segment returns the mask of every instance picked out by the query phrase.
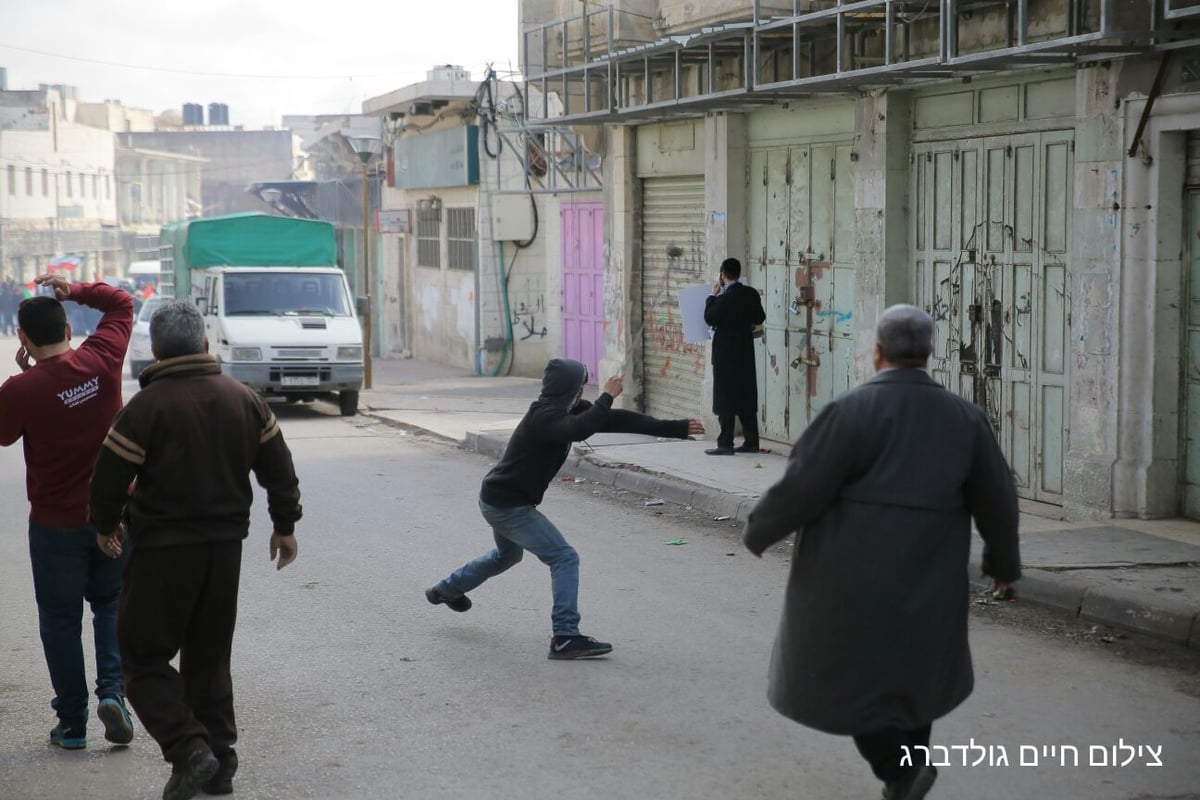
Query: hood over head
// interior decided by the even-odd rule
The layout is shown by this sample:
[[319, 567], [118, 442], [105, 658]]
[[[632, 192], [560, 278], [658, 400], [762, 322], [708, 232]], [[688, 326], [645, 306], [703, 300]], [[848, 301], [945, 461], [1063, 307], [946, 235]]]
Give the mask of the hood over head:
[[587, 378], [587, 369], [581, 362], [568, 359], [553, 359], [548, 362], [543, 375], [541, 393], [538, 399], [546, 401], [568, 410], [573, 406]]

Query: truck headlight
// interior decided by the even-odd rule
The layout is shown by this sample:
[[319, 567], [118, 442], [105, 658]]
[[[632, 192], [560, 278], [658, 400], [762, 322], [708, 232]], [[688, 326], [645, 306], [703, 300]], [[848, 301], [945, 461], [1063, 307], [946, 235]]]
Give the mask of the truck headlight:
[[238, 347], [231, 348], [231, 361], [262, 361], [261, 348]]
[[363, 356], [363, 350], [362, 346], [338, 346], [336, 360], [357, 361], [362, 360]]

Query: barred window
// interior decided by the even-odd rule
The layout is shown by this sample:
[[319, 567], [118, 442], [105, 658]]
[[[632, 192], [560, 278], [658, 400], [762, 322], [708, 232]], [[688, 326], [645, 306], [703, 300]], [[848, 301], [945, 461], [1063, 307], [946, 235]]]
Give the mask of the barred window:
[[440, 249], [440, 207], [419, 206], [417, 210], [417, 264], [420, 266], [441, 268]]
[[476, 250], [477, 236], [475, 220], [475, 208], [453, 208], [447, 210], [449, 262], [449, 269], [468, 270], [473, 271], [476, 266]]

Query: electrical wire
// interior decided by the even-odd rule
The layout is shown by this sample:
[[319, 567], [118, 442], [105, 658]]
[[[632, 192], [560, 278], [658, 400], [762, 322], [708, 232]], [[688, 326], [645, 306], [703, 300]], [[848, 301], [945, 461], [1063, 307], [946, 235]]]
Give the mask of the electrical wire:
[[41, 56], [89, 64], [125, 69], [193, 76], [267, 80], [350, 80], [372, 78], [399, 78], [423, 73], [418, 70], [400, 72], [328, 75], [264, 74], [190, 70], [177, 68], [134, 64], [101, 60], [63, 54], [33, 49], [0, 42], [0, 48]]

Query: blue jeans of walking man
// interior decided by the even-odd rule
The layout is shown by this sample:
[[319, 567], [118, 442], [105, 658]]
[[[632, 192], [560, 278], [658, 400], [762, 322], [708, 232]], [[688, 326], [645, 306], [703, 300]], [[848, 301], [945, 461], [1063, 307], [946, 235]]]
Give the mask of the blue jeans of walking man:
[[520, 506], [509, 508], [495, 507], [480, 501], [480, 510], [493, 531], [495, 548], [458, 569], [435, 588], [446, 597], [458, 597], [473, 590], [490, 578], [500, 574], [520, 562], [526, 549], [550, 568], [553, 600], [552, 621], [554, 636], [578, 636], [580, 616], [578, 609], [579, 557], [557, 528], [535, 506]]
[[99, 698], [124, 699], [124, 687], [116, 634], [116, 620], [122, 573], [128, 554], [128, 548], [120, 558], [111, 558], [102, 553], [97, 545], [95, 528], [90, 526], [68, 529], [49, 528], [30, 522], [28, 535], [41, 639], [55, 697], [51, 704], [65, 729], [82, 737], [87, 723], [89, 702], [82, 639], [83, 604], [86, 599], [92, 610], [97, 673], [95, 694]]

